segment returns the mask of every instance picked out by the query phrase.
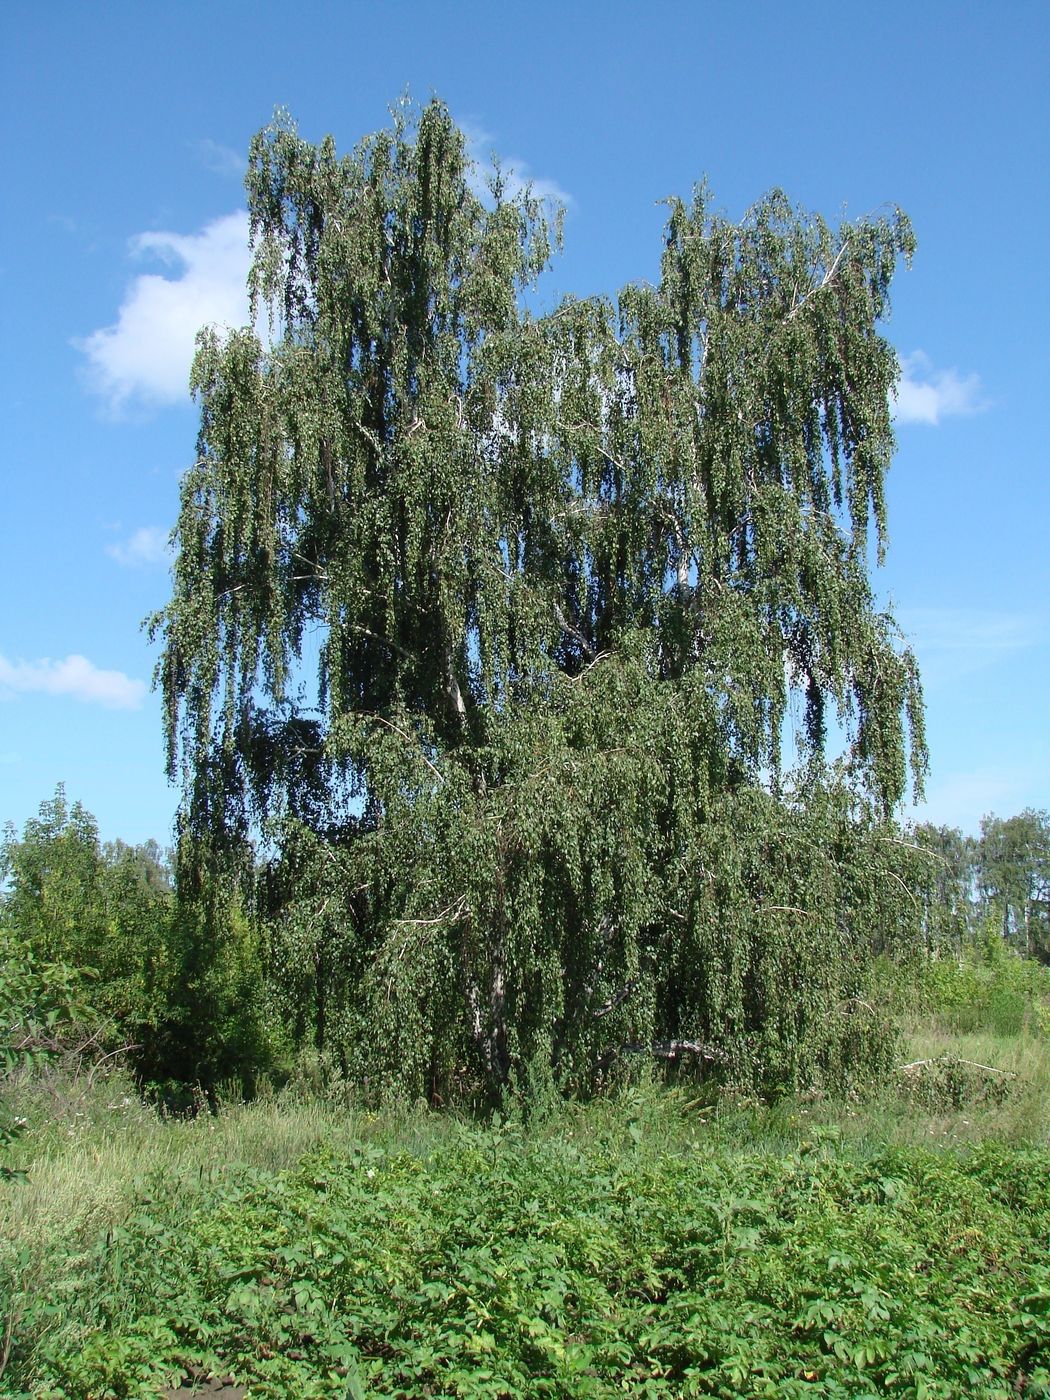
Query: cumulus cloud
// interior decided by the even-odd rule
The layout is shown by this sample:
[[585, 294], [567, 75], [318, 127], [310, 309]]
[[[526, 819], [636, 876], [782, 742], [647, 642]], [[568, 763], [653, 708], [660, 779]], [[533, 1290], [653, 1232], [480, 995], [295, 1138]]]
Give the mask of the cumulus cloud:
[[140, 707], [146, 693], [146, 685], [118, 671], [100, 669], [82, 655], [73, 654], [62, 660], [42, 659], [30, 662], [20, 660], [15, 664], [0, 654], [0, 699], [10, 699], [19, 694], [46, 694], [64, 696], [114, 709], [131, 709]]
[[[507, 195], [512, 198], [529, 186], [535, 198], [568, 208], [573, 202], [572, 197], [553, 180], [533, 175], [527, 162], [517, 157], [500, 155], [498, 164]], [[468, 181], [477, 198], [487, 198], [490, 193], [489, 185], [496, 172], [496, 155], [493, 149], [493, 136], [476, 124], [462, 120], [457, 123], [466, 137], [468, 153], [475, 166]]]
[[[248, 214], [240, 210], [215, 220], [191, 235], [165, 231], [141, 233], [129, 242], [132, 257], [153, 259], [166, 265], [166, 272], [143, 272], [131, 280], [114, 323], [73, 342], [85, 357], [85, 382], [116, 416], [132, 407], [155, 407], [183, 402], [188, 396], [188, 378], [198, 330], [204, 325], [241, 326], [249, 322], [246, 282], [250, 264]], [[529, 185], [537, 198], [568, 206], [572, 198], [552, 179], [534, 176], [525, 160], [509, 156], [498, 163], [508, 193], [513, 196]], [[484, 197], [496, 168], [491, 136], [479, 127], [463, 123], [474, 168], [471, 186]], [[199, 158], [211, 169], [226, 176], [244, 172], [241, 155], [209, 139], [195, 143]]]
[[185, 399], [197, 331], [204, 325], [242, 326], [248, 322], [246, 282], [250, 262], [248, 214], [243, 209], [209, 223], [198, 233], [185, 235], [168, 232], [142, 233], [131, 241], [131, 252], [136, 257], [152, 256], [174, 269], [176, 276], [142, 273], [131, 282], [115, 323], [73, 343], [86, 355], [88, 386], [104, 399], [110, 410], [117, 413], [132, 404], [165, 405]]
[[126, 539], [106, 546], [106, 553], [124, 567], [144, 567], [166, 563], [170, 559], [169, 532], [161, 527], [147, 526], [136, 530]]
[[976, 413], [987, 407], [977, 374], [961, 375], [956, 369], [936, 370], [924, 351], [918, 350], [901, 359], [902, 375], [897, 389], [895, 415], [898, 423], [937, 426], [943, 418]]

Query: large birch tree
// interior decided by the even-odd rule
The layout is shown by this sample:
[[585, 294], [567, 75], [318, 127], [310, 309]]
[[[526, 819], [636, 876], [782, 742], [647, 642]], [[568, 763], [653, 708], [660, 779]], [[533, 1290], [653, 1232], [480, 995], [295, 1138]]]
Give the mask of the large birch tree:
[[[734, 225], [714, 209], [706, 187], [670, 204], [658, 281], [537, 311], [535, 286], [559, 241], [559, 221], [541, 200], [494, 175], [486, 189], [446, 108], [436, 100], [340, 156], [330, 138], [315, 147], [283, 116], [253, 140], [247, 179], [254, 257], [249, 284], [255, 329], [201, 333], [192, 377], [202, 417], [195, 465], [184, 476], [172, 599], [157, 619], [170, 774], [183, 782], [185, 835], [213, 852], [265, 831], [272, 855], [265, 887], [290, 1015], [356, 1075], [442, 1098], [464, 1083], [495, 1092], [530, 1071], [591, 1085], [642, 1047], [769, 1085], [835, 1073], [879, 1038], [855, 1009], [864, 953], [898, 937], [904, 925], [885, 822], [926, 761], [916, 663], [873, 594], [871, 567], [884, 551], [896, 356], [880, 331], [894, 267], [914, 249], [909, 221], [897, 210], [834, 228], [771, 193]], [[786, 786], [780, 745], [794, 711], [799, 768]], [[833, 772], [826, 753], [830, 721], [847, 746]]]

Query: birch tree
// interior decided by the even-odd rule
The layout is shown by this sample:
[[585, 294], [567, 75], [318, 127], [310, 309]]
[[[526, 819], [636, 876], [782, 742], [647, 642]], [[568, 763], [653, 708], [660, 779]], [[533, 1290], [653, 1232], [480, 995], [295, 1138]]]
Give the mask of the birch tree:
[[[494, 1093], [535, 1066], [568, 1084], [594, 1084], [641, 1050], [772, 1083], [830, 1073], [873, 1040], [854, 1013], [863, 952], [904, 927], [885, 823], [926, 760], [916, 663], [874, 595], [870, 571], [887, 544], [884, 481], [894, 447], [890, 411], [898, 360], [880, 330], [894, 268], [914, 250], [910, 223], [895, 209], [835, 229], [774, 191], [734, 224], [716, 210], [706, 186], [670, 203], [658, 282], [628, 285], [615, 297], [568, 298], [540, 313], [536, 285], [561, 240], [559, 215], [496, 172], [486, 189], [446, 108], [436, 101], [339, 155], [331, 138], [312, 146], [283, 115], [253, 140], [247, 181], [253, 245], [251, 329], [200, 333], [192, 380], [201, 415], [196, 463], [184, 476], [172, 599], [156, 619], [170, 774], [183, 782], [185, 828], [233, 845], [264, 830], [272, 855], [265, 888], [285, 990], [301, 1022], [354, 1073], [442, 1097], [468, 1082]], [[795, 709], [799, 770], [786, 786], [780, 746]], [[826, 755], [830, 719], [848, 746], [834, 767]]]

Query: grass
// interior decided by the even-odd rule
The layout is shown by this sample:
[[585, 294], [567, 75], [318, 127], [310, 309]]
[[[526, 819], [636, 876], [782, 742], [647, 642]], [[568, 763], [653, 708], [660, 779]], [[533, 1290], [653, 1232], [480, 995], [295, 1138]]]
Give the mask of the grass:
[[[9, 1242], [86, 1237], [118, 1220], [143, 1179], [160, 1172], [186, 1186], [202, 1175], [241, 1167], [273, 1172], [293, 1167], [313, 1150], [359, 1142], [379, 1142], [425, 1155], [453, 1126], [453, 1119], [424, 1112], [364, 1113], [324, 1099], [271, 1098], [248, 1105], [235, 1104], [189, 1119], [163, 1119], [139, 1100], [130, 1081], [118, 1074], [88, 1084], [57, 1079], [24, 1091], [17, 1103], [28, 1124], [14, 1164], [32, 1168], [26, 1179], [0, 1185], [0, 1238]], [[861, 1154], [893, 1146], [974, 1144], [989, 1141], [1050, 1147], [1050, 1038], [1034, 1035], [958, 1034], [930, 1020], [914, 1022], [906, 1041], [906, 1060], [965, 1060], [1007, 1071], [1010, 1091], [999, 1101], [959, 1105], [918, 1104], [892, 1084], [866, 1098], [844, 1103], [816, 1098], [769, 1107], [735, 1102], [684, 1112], [685, 1092], [670, 1100], [657, 1094], [646, 1122], [670, 1153], [689, 1150], [696, 1141], [717, 1144], [720, 1151], [795, 1151], [815, 1133], [836, 1135]], [[623, 1103], [593, 1105], [586, 1113], [566, 1106], [548, 1131], [573, 1131], [578, 1139], [610, 1129], [625, 1116]]]
[[253, 1397], [466, 1396], [839, 1396], [1050, 1397], [1050, 1050], [1039, 980], [1017, 1001], [1013, 969], [969, 979], [964, 997], [948, 968], [935, 989], [906, 1008], [905, 1069], [861, 1099], [703, 1105], [688, 1092], [643, 1086], [612, 1101], [539, 1106], [526, 1123], [516, 1107], [490, 1125], [404, 1108], [368, 1114], [336, 1098], [286, 1095], [178, 1120], [144, 1106], [121, 1074], [41, 1077], [16, 1087], [16, 1110], [27, 1122], [18, 1150], [28, 1177], [0, 1184], [0, 1395], [35, 1400], [150, 1396], [190, 1367], [238, 1374]]
[[162, 1175], [175, 1189], [188, 1190], [205, 1177], [241, 1169], [275, 1172], [295, 1166], [312, 1150], [374, 1139], [427, 1150], [442, 1136], [442, 1119], [434, 1115], [402, 1112], [369, 1115], [323, 1099], [268, 1098], [249, 1104], [228, 1104], [217, 1114], [202, 1112], [194, 1117], [165, 1117], [141, 1101], [130, 1079], [119, 1073], [88, 1082], [55, 1076], [21, 1087], [13, 1102], [25, 1128], [11, 1165], [27, 1174], [0, 1184], [0, 1239], [7, 1244], [84, 1239], [107, 1229], [122, 1217], [144, 1181]]

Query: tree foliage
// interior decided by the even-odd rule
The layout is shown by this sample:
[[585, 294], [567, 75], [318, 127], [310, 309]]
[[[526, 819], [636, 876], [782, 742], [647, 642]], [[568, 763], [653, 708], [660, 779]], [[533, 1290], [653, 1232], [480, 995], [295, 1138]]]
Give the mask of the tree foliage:
[[965, 836], [958, 828], [920, 824], [914, 834], [921, 859], [914, 862], [912, 884], [923, 910], [923, 924], [929, 948], [957, 951], [992, 938], [1025, 957], [1050, 962], [1050, 816], [1045, 812], [1029, 809], [1006, 819], [988, 813], [982, 820], [978, 838]]
[[922, 910], [922, 924], [926, 947], [935, 954], [945, 950], [959, 952], [976, 937], [975, 865], [979, 844], [956, 827], [922, 822], [914, 828], [913, 835], [916, 845], [911, 884]]
[[[486, 190], [446, 109], [436, 101], [339, 157], [330, 138], [313, 147], [283, 115], [253, 140], [247, 181], [254, 252], [250, 286], [256, 329], [201, 334], [192, 376], [202, 415], [196, 463], [183, 480], [172, 600], [157, 618], [170, 773], [184, 779], [186, 832], [218, 849], [241, 850], [255, 824], [272, 842], [265, 900], [301, 1022], [360, 1071], [442, 1095], [464, 1074], [497, 1089], [530, 1063], [590, 1082], [631, 1045], [682, 1045], [759, 1077], [802, 1079], [848, 1056], [863, 952], [899, 935], [901, 919], [885, 822], [926, 757], [916, 663], [873, 598], [868, 565], [885, 547], [884, 477], [893, 447], [889, 399], [899, 367], [879, 329], [895, 264], [913, 251], [911, 227], [899, 210], [833, 229], [773, 192], [735, 225], [715, 211], [706, 187], [670, 204], [658, 281], [536, 312], [533, 288], [559, 239], [558, 221], [534, 195], [494, 176]], [[804, 776], [785, 789], [780, 746], [794, 697], [805, 714], [797, 736]], [[849, 752], [832, 779], [825, 758], [829, 715], [848, 733]]]
[[37, 816], [26, 822], [20, 838], [9, 824], [0, 847], [0, 883], [7, 886], [0, 898], [0, 919], [34, 956], [46, 963], [64, 963], [89, 982], [94, 1015], [129, 1029], [163, 1003], [172, 969], [168, 934], [172, 900], [171, 880], [165, 856], [154, 841], [132, 847], [121, 841], [101, 844], [95, 819], [80, 802], [70, 803], [61, 784], [53, 797], [41, 803]]
[[1027, 809], [1014, 817], [1003, 819], [990, 815], [982, 820], [977, 871], [978, 885], [984, 900], [999, 915], [1003, 936], [1024, 954], [1050, 962], [1050, 813]]
[[197, 1088], [210, 1092], [225, 1080], [250, 1090], [256, 1075], [271, 1067], [262, 966], [256, 933], [243, 913], [241, 893], [232, 885], [227, 851], [221, 876], [201, 877], [208, 867], [199, 848], [182, 841], [174, 871], [157, 844], [100, 843], [96, 819], [78, 802], [69, 803], [61, 785], [19, 835], [8, 825], [0, 850], [0, 1075], [4, 1068], [4, 1044], [42, 1045], [43, 1026], [52, 1048], [70, 1038], [107, 1058], [124, 1050], [138, 1078], [172, 1103], [190, 1099]]

